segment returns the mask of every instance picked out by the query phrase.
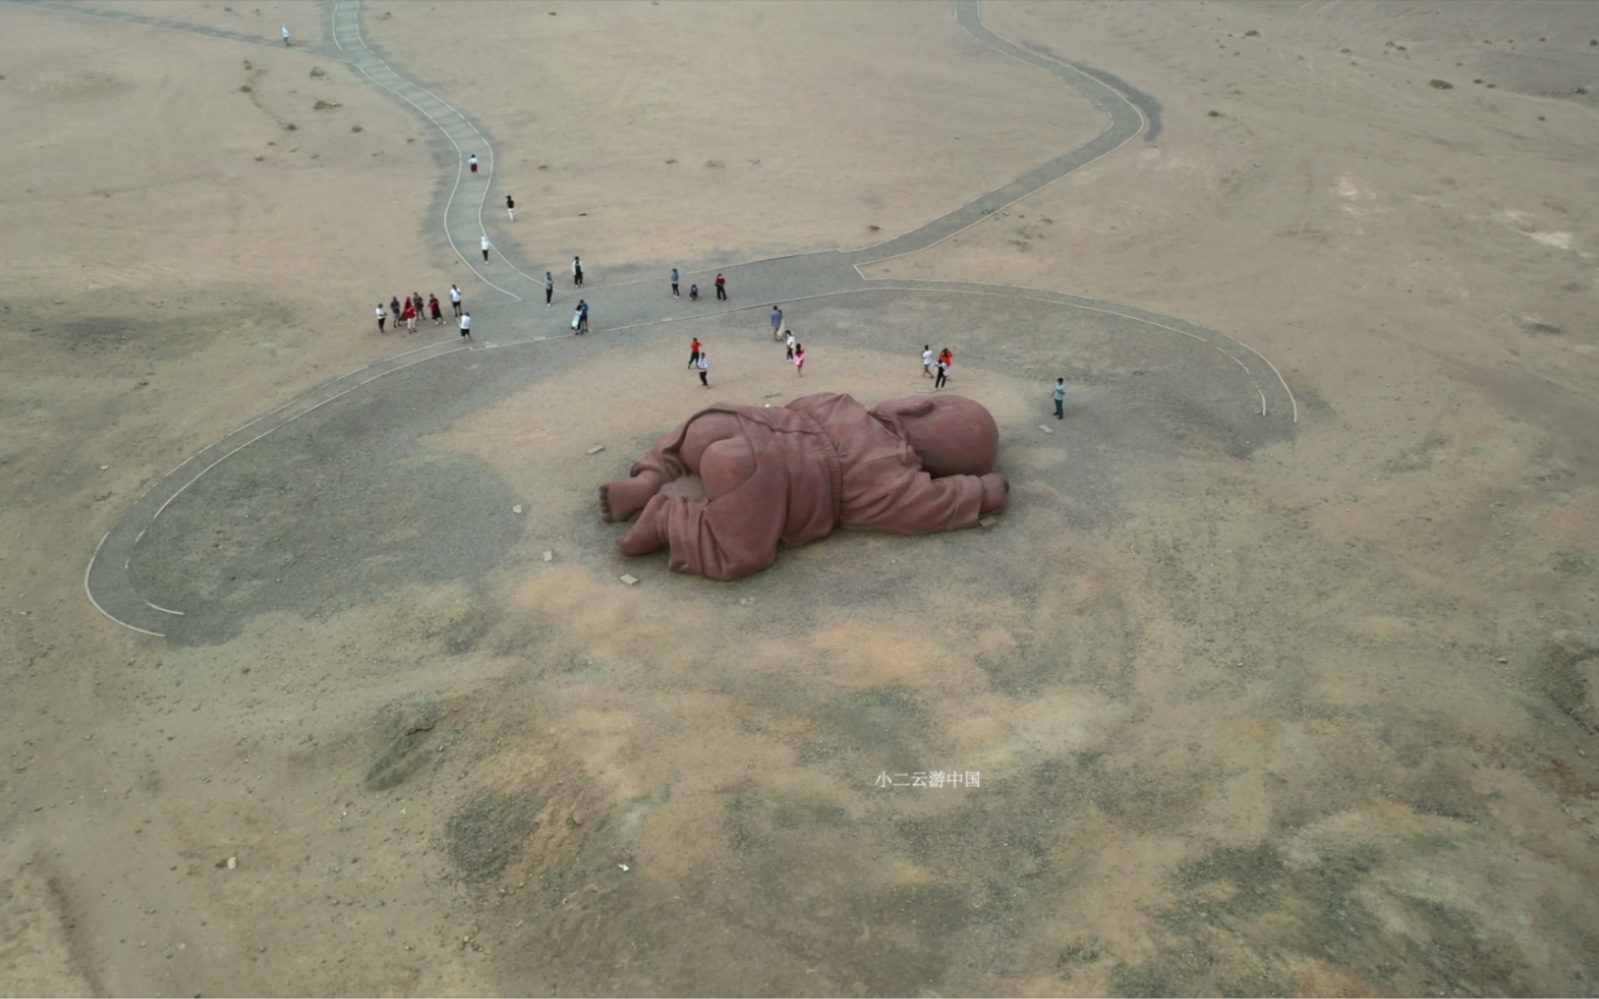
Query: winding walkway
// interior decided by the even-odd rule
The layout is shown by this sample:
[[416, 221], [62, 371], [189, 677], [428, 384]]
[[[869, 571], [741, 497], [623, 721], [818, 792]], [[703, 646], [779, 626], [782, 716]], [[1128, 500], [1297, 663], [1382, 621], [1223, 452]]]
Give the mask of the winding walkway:
[[[1082, 94], [1110, 119], [1108, 127], [1095, 138], [913, 230], [876, 245], [852, 251], [827, 251], [727, 265], [718, 269], [746, 302], [793, 302], [879, 290], [938, 291], [1037, 301], [1113, 316], [1205, 343], [1235, 361], [1259, 402], [1261, 415], [1298, 419], [1297, 404], [1284, 379], [1264, 356], [1231, 337], [1168, 317], [1076, 296], [977, 283], [867, 279], [860, 267], [932, 247], [1133, 140], [1151, 124], [1129, 97], [1084, 69], [1017, 46], [983, 25], [977, 0], [955, 0], [955, 15], [962, 28], [989, 47], [1048, 73]], [[511, 302], [534, 300], [543, 292], [542, 279], [523, 271], [501, 251], [486, 263], [475, 256], [495, 164], [493, 145], [485, 131], [449, 102], [393, 68], [361, 34], [359, 0], [335, 0], [327, 5], [330, 43], [293, 48], [322, 58], [340, 60], [438, 129], [456, 153], [456, 171], [447, 181], [441, 229], [453, 250], [484, 284]], [[446, 341], [385, 358], [326, 383], [261, 416], [191, 456], [142, 495], [99, 543], [86, 569], [84, 583], [89, 600], [111, 620], [140, 633], [163, 638], [177, 609], [160, 607], [143, 598], [132, 585], [130, 568], [137, 546], [151, 524], [207, 471], [283, 426], [384, 376], [468, 348]], [[619, 331], [705, 316], [705, 311], [674, 313], [683, 300], [662, 300], [654, 280], [584, 290], [598, 316], [606, 318], [594, 331]], [[51, 0], [28, 0], [33, 6], [78, 17], [104, 18], [257, 45], [278, 45], [279, 40], [115, 9], [99, 9]], [[475, 196], [463, 195], [467, 156], [476, 154], [486, 174]], [[507, 334], [477, 348], [490, 349], [544, 341], [553, 337]], [[682, 279], [711, 285], [707, 275], [684, 274]]]

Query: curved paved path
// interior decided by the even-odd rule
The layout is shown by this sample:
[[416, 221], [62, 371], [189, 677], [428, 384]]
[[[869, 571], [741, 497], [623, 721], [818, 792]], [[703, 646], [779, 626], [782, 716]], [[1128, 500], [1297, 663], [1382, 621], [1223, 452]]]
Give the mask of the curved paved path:
[[[1052, 75], [1083, 95], [1109, 118], [1108, 127], [1095, 138], [909, 232], [879, 244], [854, 251], [827, 251], [727, 265], [719, 268], [744, 302], [792, 302], [884, 289], [964, 293], [1037, 301], [1110, 315], [1205, 343], [1231, 358], [1242, 371], [1263, 418], [1275, 415], [1298, 422], [1297, 405], [1284, 379], [1264, 356], [1233, 338], [1172, 318], [1076, 296], [977, 283], [866, 279], [860, 266], [930, 248], [1130, 141], [1151, 125], [1130, 97], [1082, 68], [1020, 47], [992, 33], [982, 22], [977, 0], [955, 0], [957, 23], [981, 42]], [[394, 69], [361, 34], [359, 0], [335, 0], [328, 6], [331, 44], [294, 46], [296, 51], [342, 61], [437, 128], [456, 153], [456, 171], [446, 182], [442, 228], [449, 245], [483, 283], [510, 301], [534, 300], [542, 291], [542, 279], [523, 271], [501, 251], [488, 263], [474, 258], [495, 163], [493, 145], [483, 129], [441, 97]], [[155, 519], [207, 471], [281, 427], [385, 375], [468, 348], [445, 341], [386, 358], [332, 380], [259, 417], [196, 453], [149, 489], [102, 539], [85, 570], [85, 590], [91, 602], [112, 621], [142, 633], [162, 638], [175, 609], [160, 607], [142, 598], [131, 584], [130, 565], [137, 545]], [[673, 314], [685, 300], [662, 301], [654, 280], [584, 290], [597, 318], [595, 332], [625, 330], [707, 315], [703, 312]], [[29, 0], [34, 6], [82, 17], [105, 18], [258, 45], [277, 45], [278, 40], [118, 10], [101, 10], [50, 0]], [[461, 195], [467, 157], [476, 153], [486, 174], [475, 198]], [[553, 337], [508, 334], [478, 348], [486, 349], [545, 341]], [[711, 284], [705, 275], [684, 273], [683, 280]], [[766, 307], [762, 305], [722, 306], [724, 312]]]

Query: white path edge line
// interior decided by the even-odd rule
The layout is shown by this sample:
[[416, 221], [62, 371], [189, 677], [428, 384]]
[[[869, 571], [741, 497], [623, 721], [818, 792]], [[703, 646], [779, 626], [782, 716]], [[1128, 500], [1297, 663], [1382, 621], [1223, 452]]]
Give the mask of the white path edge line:
[[[461, 347], [448, 347], [436, 353], [386, 370], [345, 388], [336, 394], [277, 424], [207, 465], [162, 504], [134, 539], [135, 546], [142, 539], [149, 527], [180, 494], [207, 472], [239, 451], [313, 411], [374, 380], [438, 356], [459, 352]], [[297, 397], [251, 420], [195, 452], [149, 486], [136, 501], [135, 505], [162, 483], [218, 444], [300, 401]], [[107, 618], [136, 632], [164, 638], [165, 634], [151, 631], [121, 620], [108, 612], [95, 598], [88, 584], [101, 550], [111, 531], [107, 530], [97, 545], [85, 569], [84, 588], [91, 603]], [[353, 370], [332, 380], [336, 382], [384, 363], [378, 360]], [[141, 597], [142, 601], [156, 610], [182, 617], [186, 612], [160, 607]], [[401, 357], [439, 346], [431, 344], [394, 356]]]
[[[1117, 151], [1147, 130], [1149, 122], [1142, 110], [1113, 88], [1097, 80], [1093, 80], [1098, 84], [1117, 96], [1137, 113], [1142, 124], [1139, 130], [1130, 135], [1116, 146], [1038, 187], [1019, 196], [1011, 201], [997, 207], [981, 217], [925, 246], [884, 257], [876, 258], [862, 262], [868, 265], [884, 262], [928, 250], [978, 225], [991, 220], [993, 216], [1044, 190], [1081, 169], [1108, 156]], [[1035, 70], [1045, 72], [1041, 68], [1009, 52], [1000, 50], [1000, 54], [1017, 60]], [[1072, 65], [1050, 59], [1064, 68], [1086, 79], [1092, 79]], [[987, 42], [970, 32], [964, 24], [960, 24], [957, 12], [956, 19], [962, 30], [985, 47]], [[863, 280], [873, 280], [860, 271], [861, 264], [855, 264], [854, 267]], [[862, 251], [853, 252], [868, 252], [873, 247], [867, 247]], [[887, 245], [892, 239], [876, 245]], [[979, 19], [981, 19], [981, 10], [979, 5]], [[893, 239], [904, 238], [903, 235]], [[1041, 54], [1041, 58], [1048, 58]]]
[[405, 364], [384, 370], [350, 386], [304, 410], [289, 417], [232, 449], [203, 468], [169, 497], [151, 517], [152, 524], [170, 504], [205, 474], [239, 451], [327, 405], [360, 388], [371, 382], [435, 358], [460, 352], [463, 348], [455, 347], [431, 356], [416, 359]]
[[[1168, 330], [1204, 341], [1203, 337], [1159, 322], [1103, 307], [1083, 304], [1054, 302], [1053, 303], [1083, 310], [1096, 312]], [[1290, 400], [1292, 412], [1292, 422], [1297, 425], [1298, 415], [1296, 398], [1280, 372], [1270, 360], [1250, 345], [1229, 334], [1218, 331], [1211, 331], [1255, 355], [1271, 369]], [[872, 283], [881, 282], [938, 283], [932, 279], [900, 278], [876, 278], [867, 280]], [[989, 285], [998, 290], [991, 292], [970, 292], [1000, 296], [1007, 294], [1003, 290], [1012, 286]], [[1034, 301], [1049, 302], [1054, 300], [1010, 292], [1016, 297]]]
[[86, 595], [90, 602], [101, 614], [114, 623], [133, 631], [154, 637], [165, 638], [165, 633], [156, 632], [125, 622], [108, 612], [95, 598], [89, 585], [89, 581], [95, 561], [101, 548], [112, 532], [108, 530], [97, 545], [94, 554], [85, 570], [83, 584]]
[[[525, 301], [522, 297], [497, 285], [482, 274], [456, 244], [448, 224], [448, 211], [460, 186], [462, 167], [460, 161], [461, 148], [444, 124], [413, 100], [395, 88], [379, 80], [358, 63], [351, 61], [351, 65], [376, 86], [388, 91], [414, 108], [436, 126], [458, 153], [457, 173], [444, 207], [443, 229], [451, 249], [485, 285], [519, 302]], [[490, 178], [492, 174], [493, 153], [492, 148], [473, 123], [446, 101], [427, 89], [402, 78], [365, 44], [359, 25], [359, 0], [353, 0], [354, 8], [353, 30], [365, 53], [402, 82], [437, 101], [452, 112], [483, 141], [490, 163]], [[486, 177], [483, 195], [478, 212], [480, 227], [482, 222], [482, 206], [487, 197], [489, 177]], [[336, 15], [338, 8], [337, 2], [334, 9]]]

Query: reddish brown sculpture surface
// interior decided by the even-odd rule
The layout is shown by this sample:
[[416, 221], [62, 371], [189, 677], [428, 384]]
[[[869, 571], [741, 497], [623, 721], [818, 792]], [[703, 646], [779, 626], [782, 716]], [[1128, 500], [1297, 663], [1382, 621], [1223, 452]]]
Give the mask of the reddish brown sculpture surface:
[[[848, 395], [826, 393], [802, 397], [780, 408], [717, 404], [698, 413], [656, 442], [627, 478], [600, 487], [601, 512], [605, 521], [635, 520], [617, 547], [626, 555], [642, 555], [668, 547], [671, 569], [721, 580], [738, 579], [772, 564], [779, 544], [797, 545], [826, 536], [837, 527], [914, 535], [973, 527], [982, 515], [1002, 511], [1009, 487], [1003, 475], [991, 473], [998, 452], [998, 429], [987, 409], [970, 399], [945, 395], [891, 400], [869, 410]], [[695, 475], [704, 495], [695, 492]]]

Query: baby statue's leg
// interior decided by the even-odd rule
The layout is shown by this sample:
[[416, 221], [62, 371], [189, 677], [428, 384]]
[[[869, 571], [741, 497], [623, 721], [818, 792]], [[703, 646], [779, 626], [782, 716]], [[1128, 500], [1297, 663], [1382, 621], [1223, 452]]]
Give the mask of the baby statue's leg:
[[[662, 450], [664, 441], [679, 441], [679, 431], [663, 437], [645, 458], [650, 465], [698, 475], [701, 461], [706, 449], [717, 442], [736, 437], [740, 434], [739, 419], [731, 414], [711, 411], [693, 417], [681, 432], [681, 443]], [[602, 518], [605, 522], [628, 521], [641, 512], [647, 504], [674, 475], [646, 471], [632, 477], [602, 485], [599, 489]], [[664, 460], [670, 454], [678, 460]]]

